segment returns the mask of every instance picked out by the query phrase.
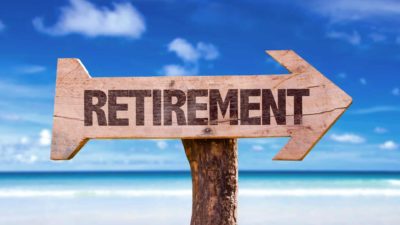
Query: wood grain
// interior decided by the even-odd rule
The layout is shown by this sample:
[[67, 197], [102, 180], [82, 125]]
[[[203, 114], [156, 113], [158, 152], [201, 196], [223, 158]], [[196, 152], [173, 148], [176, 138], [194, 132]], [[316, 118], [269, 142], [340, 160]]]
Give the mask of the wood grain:
[[[273, 159], [278, 160], [302, 160], [312, 148], [349, 106], [353, 99], [295, 53], [289, 50], [283, 51], [267, 51], [271, 56], [289, 70], [290, 74], [280, 75], [199, 76], [159, 77], [106, 77], [91, 78], [88, 72], [78, 59], [58, 59], [57, 74], [51, 158], [57, 160], [71, 159], [89, 139], [155, 139], [159, 138], [188, 139], [254, 138], [259, 137], [291, 137], [290, 141]], [[113, 90], [145, 90], [180, 90], [187, 94], [188, 90], [201, 89], [217, 89], [224, 97], [230, 89], [242, 90], [247, 89], [270, 89], [276, 100], [279, 89], [308, 89], [310, 93], [308, 97], [303, 97], [302, 115], [301, 124], [295, 124], [294, 107], [293, 97], [286, 96], [286, 125], [276, 124], [275, 114], [271, 113], [271, 120], [269, 125], [245, 125], [240, 122], [242, 118], [239, 112], [237, 125], [232, 125], [227, 117], [229, 109], [224, 118], [219, 111], [216, 125], [209, 120], [206, 125], [179, 125], [174, 113], [173, 113], [171, 125], [155, 125], [153, 110], [154, 105], [151, 98], [145, 98], [144, 105], [144, 125], [137, 126], [135, 106], [137, 99], [121, 97], [117, 100], [119, 104], [124, 103], [128, 105], [128, 110], [117, 112], [118, 118], [129, 118], [129, 126], [121, 126], [115, 125], [99, 126], [99, 121], [93, 112], [93, 126], [84, 126], [84, 90], [100, 90], [106, 93]], [[196, 117], [205, 118], [209, 117], [207, 110], [198, 110]], [[260, 116], [261, 110], [250, 110], [250, 117]], [[204, 103], [210, 107], [208, 98], [199, 97], [198, 102]], [[260, 102], [260, 97], [249, 97], [251, 103]], [[186, 117], [188, 112], [187, 102], [181, 108]], [[110, 114], [107, 105], [103, 109], [106, 115]], [[163, 117], [161, 121], [165, 122]]]
[[237, 206], [238, 184], [238, 164], [237, 139], [186, 139], [182, 141], [185, 148], [186, 155], [190, 165], [192, 178], [193, 196], [191, 225], [233, 225], [237, 224]]

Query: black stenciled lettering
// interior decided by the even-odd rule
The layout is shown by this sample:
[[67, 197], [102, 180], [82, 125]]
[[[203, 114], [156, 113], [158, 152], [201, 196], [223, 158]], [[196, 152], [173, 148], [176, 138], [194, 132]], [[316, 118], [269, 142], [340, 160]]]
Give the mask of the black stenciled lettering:
[[258, 89], [241, 89], [240, 92], [240, 117], [241, 125], [260, 125], [261, 123], [261, 118], [259, 117], [249, 117], [249, 111], [252, 110], [260, 110], [260, 103], [250, 103], [249, 101], [249, 97], [252, 96], [260, 96], [262, 90]]
[[162, 125], [161, 124], [161, 90], [156, 89], [154, 90], [153, 91], [153, 125], [158, 126]]
[[127, 111], [128, 109], [128, 105], [126, 104], [118, 104], [117, 102], [117, 98], [120, 97], [129, 97], [129, 91], [127, 90], [109, 90], [108, 93], [108, 121], [110, 126], [129, 126], [129, 119], [125, 118], [117, 118], [117, 112], [120, 111]]
[[151, 97], [151, 90], [130, 90], [129, 93], [129, 97], [136, 97], [136, 125], [139, 126], [143, 126], [144, 124], [145, 117], [144, 113], [145, 107], [144, 103], [145, 97]]
[[[85, 90], [84, 93], [84, 125], [87, 126], [92, 126], [93, 124], [93, 112], [96, 113], [97, 117], [98, 125], [101, 126], [107, 126], [107, 122], [105, 113], [103, 109], [100, 109], [106, 104], [107, 100], [107, 96], [103, 91], [99, 90]], [[93, 98], [97, 98], [97, 103], [93, 105]]]
[[305, 96], [309, 96], [310, 94], [310, 90], [308, 89], [288, 89], [287, 91], [287, 95], [289, 96], [293, 96], [294, 98], [294, 123], [295, 125], [299, 125], [302, 124], [303, 110], [303, 101], [302, 97]]
[[210, 125], [217, 125], [218, 123], [218, 105], [221, 112], [222, 116], [224, 119], [227, 112], [228, 106], [229, 108], [229, 115], [230, 125], [238, 125], [238, 90], [236, 89], [229, 89], [224, 100], [223, 101], [219, 90], [217, 89], [211, 89], [210, 92], [209, 98], [210, 110], [209, 108]]
[[262, 92], [262, 124], [265, 125], [270, 125], [271, 123], [271, 109], [273, 113], [277, 124], [280, 125], [286, 125], [286, 89], [278, 89], [278, 104], [276, 103], [273, 95], [271, 89], [263, 89]]
[[[185, 104], [186, 100], [186, 96], [185, 93], [181, 90], [164, 90], [163, 92], [164, 106], [163, 104], [164, 116], [164, 125], [168, 126], [173, 124], [172, 123], [172, 112], [175, 112], [177, 119], [177, 124], [180, 125], [186, 125], [186, 120], [184, 111], [180, 108]], [[177, 101], [174, 105], [172, 102], [172, 98], [174, 97], [178, 100]]]
[[208, 95], [208, 90], [206, 89], [195, 89], [193, 90], [188, 90], [187, 97], [187, 109], [188, 125], [207, 125], [208, 123], [208, 118], [197, 118], [196, 115], [196, 111], [201, 110], [207, 110], [207, 103], [197, 103], [196, 100], [197, 97], [207, 97]]

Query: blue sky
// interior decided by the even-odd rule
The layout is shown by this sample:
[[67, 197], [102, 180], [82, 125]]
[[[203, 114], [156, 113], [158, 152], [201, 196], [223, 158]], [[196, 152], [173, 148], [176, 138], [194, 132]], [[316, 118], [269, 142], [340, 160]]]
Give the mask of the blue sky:
[[30, 1], [15, 0], [0, 2], [0, 170], [189, 170], [181, 142], [177, 140], [116, 140], [90, 141], [73, 160], [64, 162], [53, 162], [49, 160], [56, 64], [57, 58], [73, 57], [80, 58], [93, 77], [127, 75], [136, 76], [254, 74], [287, 73], [284, 69], [265, 54], [263, 50], [284, 49], [293, 49], [330, 79], [353, 97], [353, 105], [302, 162], [272, 162], [272, 157], [286, 142], [287, 138], [267, 139], [239, 139], [239, 169], [254, 170], [399, 170], [400, 166], [400, 46], [400, 2], [393, 0], [288, 1], [284, 0], [256, 1], [147, 0], [129, 1], [125, 0], [99, 1], [90, 0]]

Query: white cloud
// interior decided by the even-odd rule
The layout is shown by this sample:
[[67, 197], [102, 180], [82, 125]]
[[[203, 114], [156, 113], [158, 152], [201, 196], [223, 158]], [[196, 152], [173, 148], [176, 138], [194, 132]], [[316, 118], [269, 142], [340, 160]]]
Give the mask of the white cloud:
[[113, 9], [105, 7], [98, 7], [86, 0], [70, 0], [70, 5], [61, 8], [61, 15], [58, 21], [52, 26], [46, 27], [43, 22], [43, 18], [38, 17], [33, 20], [33, 25], [37, 30], [47, 34], [56, 36], [61, 35], [65, 35], [75, 33], [84, 35], [89, 37], [104, 36], [122, 36], [136, 39], [140, 37], [146, 29], [144, 19], [134, 6], [129, 3], [113, 3]]
[[328, 38], [341, 40], [349, 43], [353, 45], [357, 45], [361, 44], [361, 38], [360, 34], [356, 31], [354, 31], [351, 33], [344, 32], [331, 30], [332, 31], [328, 31], [326, 35]]
[[311, 1], [312, 5], [313, 6], [309, 6], [310, 9], [321, 15], [329, 17], [333, 22], [350, 21], [360, 20], [365, 19], [375, 19], [391, 17], [395, 18], [400, 15], [400, 2], [397, 0], [335, 0], [333, 1]]
[[375, 133], [382, 134], [387, 132], [387, 129], [382, 127], [376, 127], [374, 130]]
[[379, 146], [380, 149], [387, 150], [394, 150], [398, 148], [399, 146], [398, 144], [393, 141], [390, 140], [385, 142], [380, 145]]
[[[301, 1], [299, 0], [296, 2], [307, 10], [309, 10], [321, 16], [330, 19], [326, 26], [331, 30], [346, 26], [352, 24], [358, 27], [362, 27], [365, 32], [359, 33], [353, 30], [353, 33], [337, 32], [328, 32], [327, 36], [332, 38], [341, 39], [357, 46], [362, 43], [373, 44], [386, 41], [394, 35], [398, 37], [398, 20], [395, 18], [399, 18], [400, 14], [400, 1], [396, 0], [339, 0], [323, 1], [317, 0]], [[383, 26], [380, 24], [386, 24]]]
[[18, 68], [18, 72], [20, 72], [26, 74], [32, 74], [44, 72], [46, 69], [46, 67], [38, 65], [30, 65], [28, 66], [22, 66]]
[[5, 25], [0, 19], [0, 32], [4, 30], [5, 29]]
[[400, 112], [400, 107], [394, 106], [372, 106], [374, 107], [359, 109], [353, 110], [349, 113], [358, 115], [371, 114], [379, 113], [392, 112]]
[[[46, 152], [43, 148], [47, 146], [41, 146], [39, 142], [31, 142], [31, 137], [25, 135], [21, 137], [14, 140], [10, 138], [3, 139], [6, 141], [0, 141], [0, 159], [1, 163], [10, 166], [14, 164], [16, 165], [27, 164], [32, 164], [41, 161], [48, 161], [48, 149]], [[15, 133], [13, 136], [16, 137]]]
[[176, 38], [168, 44], [168, 51], [174, 53], [183, 61], [183, 65], [177, 64], [170, 64], [166, 65], [161, 69], [160, 74], [170, 76], [194, 75], [198, 74], [200, 61], [203, 60], [209, 61], [217, 59], [220, 55], [218, 50], [216, 46], [210, 43], [199, 42], [195, 45], [182, 38]]
[[342, 78], [340, 79], [345, 79], [347, 76], [347, 74], [343, 72], [342, 72], [338, 74], [337, 73], [337, 77]]
[[254, 151], [262, 151], [264, 149], [263, 146], [259, 145], [254, 145], [250, 148]]
[[168, 147], [168, 143], [164, 140], [157, 140], [156, 143], [157, 147], [161, 150], [163, 150], [167, 148]]
[[[28, 99], [49, 99], [53, 97], [48, 93], [53, 93], [55, 88], [51, 85], [44, 86], [40, 85], [28, 84], [23, 84], [11, 82], [4, 81], [0, 80], [0, 90], [2, 90], [2, 97], [5, 96], [20, 97]], [[3, 109], [0, 113], [5, 111]]]
[[397, 87], [392, 90], [392, 94], [395, 96], [400, 96], [400, 88]]
[[200, 42], [197, 45], [197, 49], [201, 56], [206, 60], [213, 60], [218, 58], [219, 56], [219, 52], [217, 48], [213, 44]]
[[367, 85], [367, 80], [364, 78], [360, 78], [360, 80], [359, 80], [362, 85]]
[[[26, 122], [39, 124], [46, 125], [51, 125], [51, 117], [47, 116], [49, 115], [45, 115], [38, 113], [27, 113], [21, 112], [18, 114], [7, 112], [1, 113], [0, 111], [0, 120], [15, 122]], [[23, 111], [23, 106], [22, 109]]]
[[30, 141], [29, 137], [25, 136], [23, 136], [22, 138], [21, 136], [20, 143], [20, 144], [25, 145], [29, 143]]
[[330, 136], [331, 140], [338, 142], [345, 143], [350, 143], [355, 144], [364, 143], [365, 141], [366, 140], [362, 137], [361, 136], [349, 133], [345, 133], [347, 134], [333, 134]]
[[177, 38], [170, 42], [168, 46], [168, 50], [177, 54], [178, 57], [185, 61], [194, 62], [198, 60], [200, 56], [198, 51], [194, 47], [194, 46], [184, 39], [180, 38]]
[[184, 61], [189, 62], [195, 63], [196, 62], [200, 59], [211, 60], [218, 58], [219, 54], [218, 49], [213, 44], [200, 42], [197, 43], [196, 47], [183, 38], [176, 38], [171, 42], [169, 43], [168, 48], [169, 51], [173, 52]]
[[161, 74], [168, 76], [174, 76], [191, 75], [195, 75], [198, 73], [197, 68], [196, 66], [192, 66], [186, 65], [188, 66], [183, 66], [175, 64], [168, 64], [170, 65], [165, 65], [162, 69]]
[[31, 164], [36, 162], [38, 160], [38, 156], [34, 155], [24, 154], [17, 154], [15, 157], [16, 161], [23, 163]]
[[51, 134], [49, 130], [48, 129], [45, 129], [41, 130], [41, 131], [39, 135], [40, 136], [39, 140], [39, 144], [42, 146], [49, 146], [51, 142]]
[[387, 38], [385, 35], [377, 33], [372, 33], [368, 36], [375, 42], [384, 42]]

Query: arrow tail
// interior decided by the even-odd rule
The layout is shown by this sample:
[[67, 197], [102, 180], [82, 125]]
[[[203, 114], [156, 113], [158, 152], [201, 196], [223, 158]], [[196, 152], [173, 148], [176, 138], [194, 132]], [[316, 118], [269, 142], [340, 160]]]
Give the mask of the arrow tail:
[[84, 145], [89, 140], [83, 137], [82, 120], [80, 119], [83, 113], [79, 108], [75, 106], [80, 104], [80, 94], [84, 81], [89, 79], [90, 77], [89, 73], [79, 59], [75, 59], [59, 59], [57, 65], [57, 71], [56, 92], [53, 124], [53, 128], [51, 159], [56, 160], [60, 160], [71, 159]]

